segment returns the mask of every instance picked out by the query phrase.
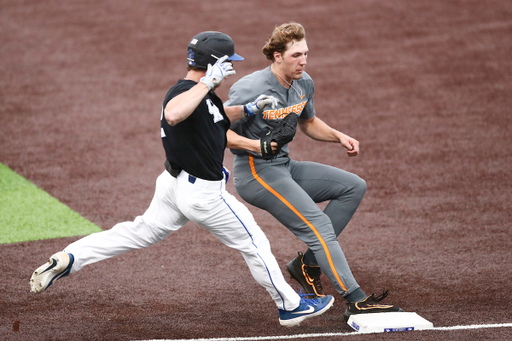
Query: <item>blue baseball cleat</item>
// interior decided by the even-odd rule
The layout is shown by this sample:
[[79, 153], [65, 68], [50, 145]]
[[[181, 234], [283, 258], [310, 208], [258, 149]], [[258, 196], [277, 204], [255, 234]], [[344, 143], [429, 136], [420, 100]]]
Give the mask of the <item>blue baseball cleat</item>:
[[308, 318], [321, 315], [329, 309], [332, 305], [334, 301], [334, 297], [330, 295], [319, 297], [307, 298], [307, 296], [312, 296], [307, 294], [302, 294], [302, 291], [300, 289], [299, 294], [301, 298], [299, 306], [293, 311], [286, 311], [279, 308], [279, 318], [281, 326], [290, 327], [297, 326], [303, 321]]
[[39, 293], [47, 289], [54, 281], [66, 276], [70, 273], [71, 268], [74, 262], [74, 258], [72, 254], [67, 254], [63, 252], [58, 252], [50, 257], [47, 263], [44, 264], [35, 270], [30, 280], [31, 291], [35, 293]]

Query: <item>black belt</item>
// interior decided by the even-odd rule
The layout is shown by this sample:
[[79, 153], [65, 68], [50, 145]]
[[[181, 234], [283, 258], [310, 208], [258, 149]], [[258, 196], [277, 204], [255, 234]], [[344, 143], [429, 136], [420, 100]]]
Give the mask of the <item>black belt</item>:
[[[182, 168], [171, 163], [167, 160], [165, 162], [165, 167], [168, 172], [174, 177], [176, 178], [180, 173], [182, 170]], [[195, 183], [196, 179], [197, 178], [189, 174], [189, 182], [193, 184]]]
[[180, 173], [183, 170], [180, 167], [170, 163], [167, 159], [165, 162], [165, 167], [168, 172], [174, 177], [177, 177]]

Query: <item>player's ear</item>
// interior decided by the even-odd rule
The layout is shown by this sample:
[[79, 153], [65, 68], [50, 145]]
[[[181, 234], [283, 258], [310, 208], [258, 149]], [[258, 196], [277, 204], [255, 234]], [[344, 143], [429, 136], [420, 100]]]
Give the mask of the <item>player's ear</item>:
[[282, 61], [282, 56], [280, 52], [274, 51], [273, 56], [275, 61], [279, 63], [283, 62]]

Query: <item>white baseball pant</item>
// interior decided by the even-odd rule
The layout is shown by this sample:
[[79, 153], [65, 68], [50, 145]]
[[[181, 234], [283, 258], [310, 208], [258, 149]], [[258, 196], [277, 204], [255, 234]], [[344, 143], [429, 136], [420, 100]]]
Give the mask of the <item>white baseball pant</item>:
[[128, 251], [149, 247], [164, 239], [190, 221], [208, 230], [224, 244], [241, 252], [255, 280], [269, 292], [278, 308], [289, 311], [295, 309], [300, 304], [300, 297], [286, 282], [275, 258], [271, 252], [269, 241], [254, 219], [249, 210], [225, 189], [225, 181], [208, 181], [193, 177], [183, 170], [176, 179], [165, 170], [157, 179], [154, 197], [149, 207], [143, 215], [138, 217], [132, 222], [119, 223], [111, 229], [89, 235], [67, 246], [64, 251], [72, 254], [76, 258], [70, 273], [75, 272], [90, 264], [119, 255]]

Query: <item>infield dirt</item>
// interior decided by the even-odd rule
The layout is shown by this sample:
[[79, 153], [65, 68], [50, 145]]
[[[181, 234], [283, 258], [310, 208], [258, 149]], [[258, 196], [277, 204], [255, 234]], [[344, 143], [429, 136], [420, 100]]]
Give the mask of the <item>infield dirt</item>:
[[[389, 301], [434, 323], [434, 327], [512, 322], [510, 299], [512, 272], [512, 113], [512, 3], [508, 1], [451, 0], [415, 1], [401, 0], [365, 1], [198, 1], [25, 1], [0, 0], [0, 161], [104, 229], [142, 214], [152, 199], [156, 177], [163, 171], [164, 155], [159, 133], [159, 118], [164, 95], [177, 79], [185, 76], [186, 47], [191, 36], [205, 30], [220, 30], [234, 38], [236, 51], [246, 59], [235, 65], [237, 73], [217, 93], [226, 100], [229, 85], [244, 75], [269, 65], [260, 50], [274, 26], [292, 20], [304, 24], [310, 50], [307, 71], [315, 81], [315, 105], [318, 117], [361, 142], [361, 155], [350, 160], [339, 145], [312, 141], [300, 133], [290, 147], [293, 159], [326, 163], [357, 174], [367, 181], [368, 191], [357, 213], [339, 239], [356, 279], [366, 293], [390, 289]], [[324, 288], [337, 299], [332, 310], [291, 330], [279, 326], [277, 310], [267, 293], [254, 282], [242, 257], [191, 223], [158, 245], [101, 262], [61, 280], [41, 295], [30, 294], [28, 284], [32, 271], [76, 238], [68, 238], [0, 245], [0, 340], [121, 340], [239, 337], [352, 332], [343, 321], [344, 302], [325, 277]], [[458, 331], [435, 331], [357, 336], [357, 340], [439, 339], [462, 340], [512, 340], [512, 328]], [[275, 256], [282, 267], [306, 247], [266, 212], [249, 207], [270, 240]], [[232, 168], [232, 156], [226, 151], [226, 167]], [[235, 194], [231, 181], [227, 188]]]

